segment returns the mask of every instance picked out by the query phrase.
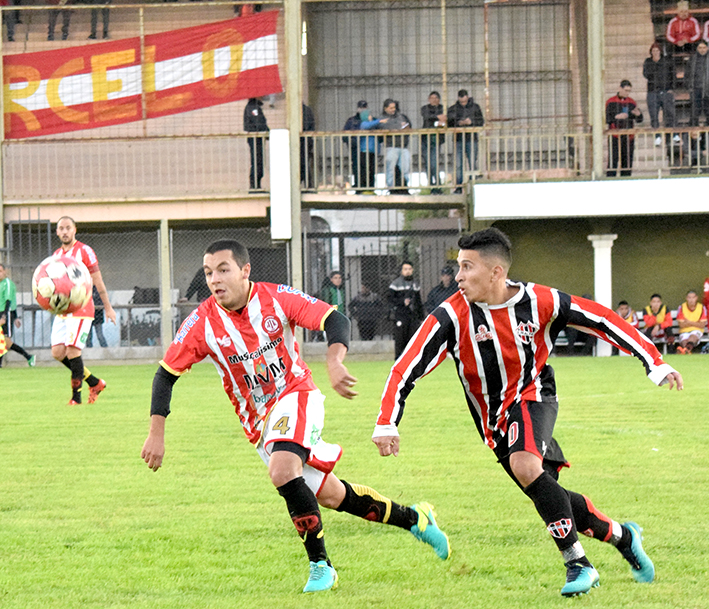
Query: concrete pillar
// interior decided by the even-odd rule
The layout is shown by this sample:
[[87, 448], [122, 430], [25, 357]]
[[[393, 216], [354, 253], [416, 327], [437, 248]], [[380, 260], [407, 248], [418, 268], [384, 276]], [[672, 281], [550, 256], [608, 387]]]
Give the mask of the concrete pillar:
[[603, 161], [603, 150], [605, 122], [604, 92], [603, 87], [604, 57], [604, 0], [587, 0], [588, 69], [589, 95], [589, 121], [591, 128], [592, 152], [592, 163], [594, 179], [598, 179], [604, 174]]
[[163, 218], [160, 222], [159, 237], [159, 251], [160, 283], [160, 298], [161, 322], [160, 327], [161, 345], [163, 352], [166, 350], [173, 338], [172, 317], [172, 306], [170, 244], [169, 225], [167, 219]]
[[[612, 280], [612, 255], [611, 257], [613, 243], [617, 237], [617, 234], [600, 234], [598, 235], [589, 235], [587, 240], [591, 241], [594, 249], [594, 300], [599, 303], [609, 308], [613, 309]], [[611, 345], [602, 340], [597, 343], [596, 356], [610, 356], [612, 349]]]

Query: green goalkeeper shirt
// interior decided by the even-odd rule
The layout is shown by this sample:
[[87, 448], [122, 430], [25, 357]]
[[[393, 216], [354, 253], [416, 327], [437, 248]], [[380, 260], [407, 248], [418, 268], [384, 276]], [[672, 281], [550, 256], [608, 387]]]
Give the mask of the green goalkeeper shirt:
[[16, 287], [14, 283], [10, 278], [6, 277], [4, 280], [0, 281], [0, 314], [4, 313], [8, 316], [11, 311], [15, 312], [17, 304], [16, 301]]

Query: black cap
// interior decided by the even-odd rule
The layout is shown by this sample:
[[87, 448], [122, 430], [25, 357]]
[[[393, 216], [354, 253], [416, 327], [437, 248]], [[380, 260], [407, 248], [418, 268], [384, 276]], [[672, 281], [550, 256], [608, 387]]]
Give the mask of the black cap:
[[448, 275], [452, 277], [455, 276], [455, 272], [451, 266], [446, 266], [441, 269], [441, 275]]
[[366, 100], [360, 100], [359, 102], [358, 100], [357, 107], [360, 108], [367, 108], [368, 106], [368, 104]]

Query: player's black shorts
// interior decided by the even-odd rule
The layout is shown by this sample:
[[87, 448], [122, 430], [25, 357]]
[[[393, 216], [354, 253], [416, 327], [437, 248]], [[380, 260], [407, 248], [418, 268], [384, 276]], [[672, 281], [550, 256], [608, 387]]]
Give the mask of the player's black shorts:
[[537, 455], [542, 461], [542, 467], [557, 479], [560, 468], [569, 466], [560, 447], [552, 435], [558, 412], [558, 403], [555, 399], [538, 402], [531, 402], [523, 401], [512, 405], [508, 411], [508, 419], [507, 434], [495, 449], [495, 454], [506, 471], [521, 488], [510, 468], [509, 457], [513, 452], [524, 451]]

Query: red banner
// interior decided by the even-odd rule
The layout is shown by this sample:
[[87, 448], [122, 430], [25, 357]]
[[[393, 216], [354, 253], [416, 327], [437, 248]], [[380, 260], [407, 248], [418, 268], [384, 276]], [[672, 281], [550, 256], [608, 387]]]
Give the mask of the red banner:
[[282, 91], [278, 70], [277, 11], [268, 11], [250, 16], [146, 36], [144, 40], [144, 55], [141, 62], [140, 38], [133, 38], [44, 52], [4, 56], [4, 114], [6, 138], [26, 138], [118, 124], [193, 110]]

